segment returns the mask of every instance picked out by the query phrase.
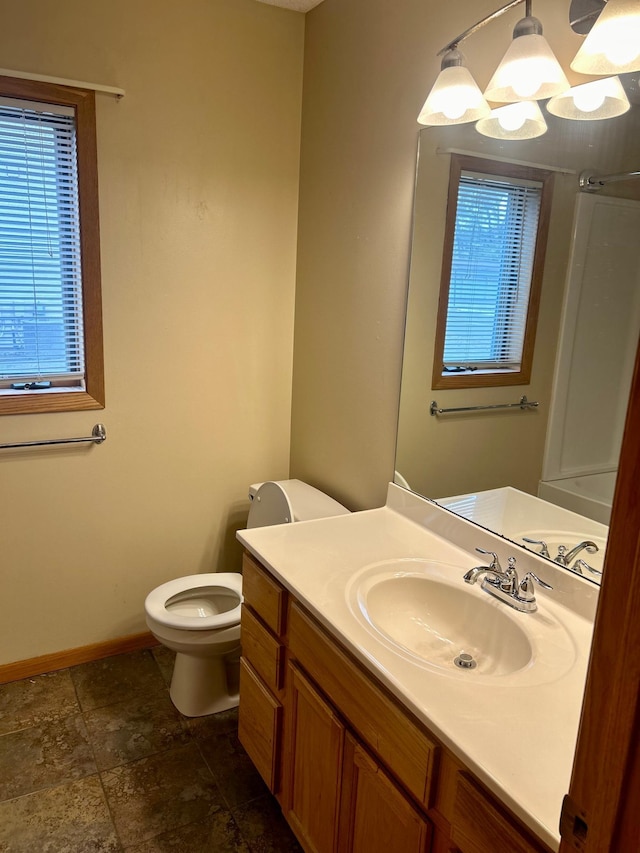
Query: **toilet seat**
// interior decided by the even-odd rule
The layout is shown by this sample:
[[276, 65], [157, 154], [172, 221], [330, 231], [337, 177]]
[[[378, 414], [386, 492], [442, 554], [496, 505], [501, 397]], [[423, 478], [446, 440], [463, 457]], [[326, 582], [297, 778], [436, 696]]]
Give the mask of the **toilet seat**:
[[[242, 598], [242, 575], [238, 573], [208, 573], [185, 576], [169, 581], [152, 590], [146, 598], [145, 607], [148, 614], [160, 624], [170, 628], [185, 629], [192, 631], [208, 631], [227, 628], [240, 623]], [[226, 598], [237, 597], [237, 602], [234, 606], [216, 613], [209, 597], [213, 593], [217, 593], [222, 599]], [[194, 604], [191, 608], [188, 603], [193, 600]], [[193, 615], [187, 615], [189, 610], [193, 611]]]

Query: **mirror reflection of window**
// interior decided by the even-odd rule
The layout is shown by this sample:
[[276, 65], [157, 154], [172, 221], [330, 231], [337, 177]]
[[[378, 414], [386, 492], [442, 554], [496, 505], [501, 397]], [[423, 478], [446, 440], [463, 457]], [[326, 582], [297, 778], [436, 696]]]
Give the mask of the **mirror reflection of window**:
[[531, 167], [452, 155], [438, 322], [435, 346], [433, 388], [473, 387], [527, 383], [530, 377], [551, 199], [551, 173]]

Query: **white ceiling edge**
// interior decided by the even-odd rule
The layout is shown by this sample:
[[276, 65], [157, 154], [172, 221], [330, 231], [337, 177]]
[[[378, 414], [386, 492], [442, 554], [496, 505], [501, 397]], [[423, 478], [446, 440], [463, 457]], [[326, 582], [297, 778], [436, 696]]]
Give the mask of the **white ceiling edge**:
[[284, 8], [300, 12], [305, 13], [321, 3], [324, 0], [256, 0], [259, 2]]

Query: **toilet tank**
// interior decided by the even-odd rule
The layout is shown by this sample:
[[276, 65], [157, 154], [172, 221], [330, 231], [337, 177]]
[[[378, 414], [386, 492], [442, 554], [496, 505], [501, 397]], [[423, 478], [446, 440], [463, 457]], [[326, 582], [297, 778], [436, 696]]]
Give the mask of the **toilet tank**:
[[326, 517], [349, 514], [348, 509], [321, 491], [297, 479], [277, 481], [268, 481], [250, 489], [250, 498], [253, 492], [252, 502], [247, 522], [247, 528], [251, 528], [316, 519]]

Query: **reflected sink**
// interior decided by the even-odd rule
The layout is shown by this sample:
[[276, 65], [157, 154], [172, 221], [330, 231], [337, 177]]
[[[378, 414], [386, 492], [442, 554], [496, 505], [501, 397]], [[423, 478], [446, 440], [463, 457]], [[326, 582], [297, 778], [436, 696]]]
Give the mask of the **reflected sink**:
[[[477, 586], [466, 585], [462, 578], [466, 567], [413, 558], [383, 562], [366, 567], [352, 579], [347, 594], [350, 609], [361, 624], [396, 652], [424, 666], [476, 680], [500, 679], [540, 667], [533, 681], [547, 680], [567, 670], [575, 658], [575, 650], [569, 636], [559, 622], [547, 613], [541, 615], [520, 613], [491, 597]], [[547, 650], [539, 641], [543, 638], [549, 642]]]
[[[583, 560], [591, 567], [602, 572], [607, 542], [604, 537], [583, 531], [567, 531], [544, 529], [537, 528], [518, 532], [514, 537], [515, 541], [536, 553], [540, 552], [540, 546], [522, 541], [524, 537], [531, 539], [544, 541], [548, 547], [550, 559], [554, 559], [558, 553], [558, 547], [563, 544], [568, 551], [581, 541], [592, 541], [597, 545], [599, 550], [592, 554], [584, 550], [576, 556]], [[593, 581], [600, 582], [598, 576], [585, 570], [582, 575]]]

